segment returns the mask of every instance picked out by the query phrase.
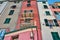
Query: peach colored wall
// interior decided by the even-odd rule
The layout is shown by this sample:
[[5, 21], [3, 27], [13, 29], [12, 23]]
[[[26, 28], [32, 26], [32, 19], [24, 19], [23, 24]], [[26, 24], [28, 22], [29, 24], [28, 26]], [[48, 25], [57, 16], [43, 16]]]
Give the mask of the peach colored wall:
[[12, 40], [11, 36], [7, 36], [3, 38], [5, 39], [3, 40]]
[[60, 9], [59, 8], [53, 9], [50, 5], [50, 10], [51, 8], [52, 12], [56, 11], [60, 11]]
[[[60, 12], [60, 9], [58, 8], [53, 9], [50, 5], [50, 8], [55, 18], [56, 18], [55, 13], [54, 15], [54, 11]], [[57, 21], [60, 27], [60, 20], [57, 20]]]

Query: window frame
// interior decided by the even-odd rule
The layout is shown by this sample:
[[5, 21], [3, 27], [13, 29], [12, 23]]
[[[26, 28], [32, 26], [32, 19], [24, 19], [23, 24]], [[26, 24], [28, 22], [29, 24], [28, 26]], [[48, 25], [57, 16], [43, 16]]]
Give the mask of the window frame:
[[9, 24], [11, 20], [11, 18], [6, 18], [4, 22], [4, 24]]
[[14, 11], [15, 10], [10, 10], [9, 14], [7, 15], [13, 15]]
[[43, 5], [44, 7], [44, 9], [48, 9], [48, 6], [47, 5]]
[[47, 16], [51, 16], [50, 12], [49, 11], [45, 11], [46, 15]]

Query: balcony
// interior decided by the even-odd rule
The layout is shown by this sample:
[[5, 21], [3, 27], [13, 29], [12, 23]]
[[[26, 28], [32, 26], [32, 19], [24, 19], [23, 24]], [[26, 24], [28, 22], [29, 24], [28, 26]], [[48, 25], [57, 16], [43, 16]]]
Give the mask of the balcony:
[[38, 28], [35, 26], [28, 26], [30, 27], [25, 27], [18, 29], [20, 30], [16, 30], [9, 32], [5, 33], [5, 35], [8, 34], [20, 31], [25, 30], [31, 28]]

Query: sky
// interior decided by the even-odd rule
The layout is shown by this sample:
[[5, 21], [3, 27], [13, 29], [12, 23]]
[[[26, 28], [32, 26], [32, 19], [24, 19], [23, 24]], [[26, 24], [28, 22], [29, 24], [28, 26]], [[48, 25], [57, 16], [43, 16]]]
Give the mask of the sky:
[[53, 4], [55, 2], [60, 2], [60, 0], [48, 0], [49, 5], [50, 4]]
[[[53, 4], [55, 2], [60, 2], [60, 0], [47, 0], [49, 4]], [[6, 1], [4, 0], [0, 0], [1, 1]]]

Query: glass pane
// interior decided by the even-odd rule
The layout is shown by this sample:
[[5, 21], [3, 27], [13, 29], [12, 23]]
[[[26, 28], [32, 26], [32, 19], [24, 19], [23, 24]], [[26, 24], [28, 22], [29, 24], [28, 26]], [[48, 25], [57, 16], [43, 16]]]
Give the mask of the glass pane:
[[4, 23], [4, 24], [8, 24], [10, 22], [11, 18], [6, 18], [5, 22]]
[[14, 10], [10, 10], [9, 15], [12, 15], [14, 12]]
[[50, 15], [50, 12], [48, 11], [46, 11], [46, 15]]

